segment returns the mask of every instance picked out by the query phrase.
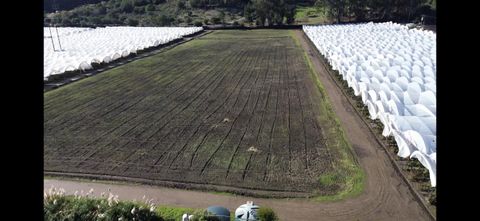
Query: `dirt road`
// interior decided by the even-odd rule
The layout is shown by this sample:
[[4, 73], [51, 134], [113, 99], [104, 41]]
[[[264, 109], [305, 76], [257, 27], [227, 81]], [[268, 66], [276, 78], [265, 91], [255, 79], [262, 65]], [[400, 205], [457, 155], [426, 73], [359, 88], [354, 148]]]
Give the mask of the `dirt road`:
[[329, 76], [319, 59], [310, 47], [302, 32], [298, 30], [296, 35], [309, 56], [336, 112], [346, 133], [347, 137], [352, 145], [366, 174], [365, 191], [358, 197], [335, 202], [322, 203], [299, 199], [259, 199], [247, 197], [215, 194], [211, 193], [129, 184], [111, 184], [48, 179], [44, 181], [46, 190], [52, 185], [65, 188], [69, 194], [77, 190], [87, 191], [94, 187], [96, 195], [110, 188], [112, 192], [119, 194], [121, 199], [141, 199], [143, 195], [153, 198], [157, 204], [165, 204], [184, 207], [205, 208], [211, 205], [221, 205], [233, 210], [248, 200], [254, 200], [257, 204], [272, 207], [278, 214], [282, 220], [432, 220], [428, 214], [415, 199], [402, 179], [395, 171], [386, 154], [376, 142], [373, 136], [359, 117], [353, 113], [353, 109], [341, 92]]

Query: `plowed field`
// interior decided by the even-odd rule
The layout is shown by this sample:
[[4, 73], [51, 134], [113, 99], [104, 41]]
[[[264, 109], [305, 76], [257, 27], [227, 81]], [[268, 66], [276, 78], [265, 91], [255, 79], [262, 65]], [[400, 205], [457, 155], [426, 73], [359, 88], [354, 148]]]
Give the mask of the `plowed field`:
[[216, 185], [254, 191], [259, 190], [285, 193], [289, 195], [332, 195], [358, 184], [359, 167], [344, 136], [337, 119], [317, 79], [313, 75], [302, 47], [298, 44], [292, 31], [284, 30], [256, 30], [217, 31], [153, 56], [132, 62], [97, 75], [48, 92], [44, 94], [44, 171], [120, 176], [200, 185]]

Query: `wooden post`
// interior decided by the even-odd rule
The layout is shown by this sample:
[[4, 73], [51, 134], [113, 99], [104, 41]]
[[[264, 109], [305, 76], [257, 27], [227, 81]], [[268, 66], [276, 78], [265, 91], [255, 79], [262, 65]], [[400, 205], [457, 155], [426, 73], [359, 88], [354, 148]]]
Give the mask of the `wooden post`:
[[51, 29], [50, 25], [49, 28], [50, 36], [53, 48], [54, 51], [56, 51], [54, 44], [53, 37], [51, 30]]

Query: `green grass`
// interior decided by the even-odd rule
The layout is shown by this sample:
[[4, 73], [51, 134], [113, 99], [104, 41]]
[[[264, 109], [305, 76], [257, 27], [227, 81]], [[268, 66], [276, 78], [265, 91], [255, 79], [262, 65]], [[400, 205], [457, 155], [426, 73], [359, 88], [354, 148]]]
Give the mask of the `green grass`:
[[236, 196], [235, 194], [227, 192], [217, 191], [210, 191], [212, 192], [208, 192], [216, 195], [227, 196]]
[[339, 178], [340, 180], [339, 174], [335, 173], [328, 173], [320, 176], [319, 181], [322, 185], [327, 186], [331, 186], [335, 184], [338, 180]]
[[[334, 111], [324, 87], [314, 70], [314, 67], [305, 50], [302, 49], [304, 57], [308, 65], [310, 74], [311, 77], [317, 87], [322, 99], [318, 104], [323, 115], [319, 116], [319, 121], [324, 125], [330, 125], [329, 130], [326, 131], [327, 146], [331, 151], [337, 155], [334, 165], [334, 172], [325, 174], [319, 176], [319, 182], [326, 187], [339, 184], [343, 186], [340, 191], [333, 195], [318, 196], [313, 198], [314, 201], [335, 201], [360, 195], [364, 191], [365, 174], [358, 163], [354, 152], [351, 145], [346, 137], [339, 120]], [[296, 35], [291, 30], [291, 35], [298, 47], [303, 48], [302, 47]]]
[[193, 214], [199, 210], [197, 209], [180, 207], [164, 206], [158, 206], [156, 210], [158, 214], [167, 221], [172, 220], [179, 220], [182, 216], [184, 213]]
[[288, 33], [284, 31], [272, 29], [257, 29], [255, 30], [232, 30], [216, 31], [202, 37], [201, 39], [206, 40], [213, 40], [211, 39], [217, 40], [220, 38], [222, 38], [226, 40], [237, 39], [251, 39], [253, 38], [266, 41], [266, 38], [278, 38], [289, 37]]
[[295, 14], [295, 20], [297, 24], [319, 24], [323, 23], [327, 21], [327, 19], [325, 15], [321, 10], [314, 6], [304, 7], [306, 6], [297, 6]]

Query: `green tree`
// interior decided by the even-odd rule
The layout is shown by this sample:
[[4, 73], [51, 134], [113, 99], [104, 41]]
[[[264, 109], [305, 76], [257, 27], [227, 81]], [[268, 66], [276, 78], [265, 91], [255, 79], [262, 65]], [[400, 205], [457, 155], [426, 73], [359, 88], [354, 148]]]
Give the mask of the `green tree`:
[[277, 25], [283, 24], [285, 19], [289, 23], [293, 23], [293, 18], [295, 13], [295, 9], [293, 0], [289, 0], [291, 3], [286, 0], [253, 0], [252, 4], [254, 12], [254, 17], [252, 16], [250, 5], [249, 7], [248, 3], [244, 10], [244, 14], [248, 22], [252, 17], [256, 18], [255, 19], [256, 24], [262, 26], [268, 25], [269, 26], [274, 24]]
[[179, 0], [177, 3], [177, 9], [185, 9], [186, 8], [185, 3], [183, 0]]
[[337, 23], [341, 22], [343, 16], [345, 15], [345, 11], [347, 7], [347, 3], [349, 3], [349, 0], [317, 0], [316, 5], [318, 7], [326, 9], [327, 15], [330, 19], [331, 18], [335, 19]]
[[296, 8], [295, 4], [287, 4], [285, 8], [286, 8], [285, 11], [286, 22], [287, 24], [291, 24], [294, 23], [295, 19], [295, 14]]
[[253, 0], [253, 5], [255, 9], [256, 19], [255, 18], [256, 23], [260, 26], [264, 26], [268, 22], [269, 26], [272, 21], [273, 14], [272, 12], [273, 4], [271, 1], [267, 0]]
[[225, 14], [223, 10], [221, 12], [220, 10], [219, 17], [219, 18], [222, 24], [223, 23], [224, 25], [225, 21]]
[[102, 21], [100, 17], [90, 17], [88, 20], [90, 24], [95, 26], [102, 25]]
[[280, 25], [284, 23], [283, 22], [285, 14], [285, 4], [284, 0], [271, 0], [273, 4], [273, 8], [271, 9], [272, 17], [272, 24]]
[[144, 6], [150, 3], [149, 2], [148, 0], [147, 0], [134, 0], [134, 6]]
[[163, 14], [160, 14], [160, 15], [154, 18], [153, 23], [154, 25], [163, 26], [169, 26], [172, 22], [173, 19], [167, 15]]
[[137, 26], [139, 23], [139, 21], [135, 19], [131, 18], [127, 18], [125, 21], [125, 24], [129, 26]]
[[194, 8], [202, 8], [206, 6], [207, 2], [208, 1], [202, 0], [189, 0], [190, 6]]
[[366, 6], [367, 0], [350, 0], [349, 3], [349, 13], [353, 16], [354, 16], [357, 21], [362, 21], [366, 20]]
[[155, 11], [156, 8], [155, 7], [153, 4], [150, 4], [145, 7], [146, 11]]
[[122, 0], [122, 1], [120, 5], [120, 10], [121, 12], [130, 13], [133, 11], [134, 7], [133, 2], [130, 0]]
[[214, 24], [220, 24], [221, 23], [221, 19], [218, 17], [216, 16], [211, 18], [211, 22]]
[[96, 15], [105, 15], [107, 12], [107, 8], [105, 6], [101, 5], [97, 7], [93, 10], [93, 14]]
[[251, 2], [247, 2], [249, 3], [244, 6], [244, 14], [243, 14], [247, 22], [252, 22], [254, 20], [255, 16], [255, 9], [252, 3]]
[[387, 20], [400, 21], [402, 22], [407, 21], [411, 21], [418, 18], [423, 13], [426, 11], [424, 6], [432, 0], [316, 0], [316, 6], [326, 12], [328, 17], [337, 21], [337, 22], [341, 22], [343, 18], [347, 17], [356, 21], [379, 20], [383, 21]]

